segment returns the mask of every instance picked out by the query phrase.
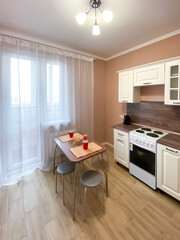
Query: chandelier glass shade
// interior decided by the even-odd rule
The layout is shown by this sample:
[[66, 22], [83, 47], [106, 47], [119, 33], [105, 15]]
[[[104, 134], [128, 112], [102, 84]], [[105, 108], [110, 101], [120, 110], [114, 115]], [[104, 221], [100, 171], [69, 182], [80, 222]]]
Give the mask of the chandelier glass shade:
[[97, 22], [97, 8], [100, 11], [105, 22], [109, 23], [112, 20], [113, 16], [112, 12], [107, 10], [101, 10], [100, 5], [101, 5], [101, 1], [99, 0], [91, 0], [89, 3], [89, 4], [91, 7], [88, 11], [80, 13], [76, 15], [76, 20], [80, 25], [84, 24], [86, 20], [88, 15], [91, 11], [93, 9], [94, 9], [95, 21], [93, 26], [92, 33], [94, 35], [98, 35], [100, 34], [100, 30], [99, 26]]

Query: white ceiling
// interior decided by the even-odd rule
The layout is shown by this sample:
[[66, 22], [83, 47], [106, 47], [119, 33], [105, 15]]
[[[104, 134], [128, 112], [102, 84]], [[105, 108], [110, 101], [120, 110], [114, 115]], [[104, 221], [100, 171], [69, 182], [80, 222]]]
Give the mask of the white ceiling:
[[94, 21], [94, 15], [91, 13], [84, 25], [81, 26], [76, 23], [75, 17], [77, 13], [85, 11], [89, 9], [89, 0], [0, 0], [0, 32], [10, 32], [52, 43], [61, 47], [74, 50], [105, 59], [111, 58], [111, 57], [136, 46], [160, 37], [180, 29], [180, 0], [102, 0], [102, 9], [111, 10], [113, 13], [114, 17], [111, 23], [105, 23], [99, 13], [98, 15], [98, 21], [101, 31], [101, 36], [92, 36], [91, 32]]

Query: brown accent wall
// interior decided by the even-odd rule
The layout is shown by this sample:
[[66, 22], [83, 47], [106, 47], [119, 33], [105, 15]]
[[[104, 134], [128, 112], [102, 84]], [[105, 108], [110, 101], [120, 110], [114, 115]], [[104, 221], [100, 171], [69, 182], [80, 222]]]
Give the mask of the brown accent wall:
[[[118, 103], [118, 76], [117, 71], [133, 67], [140, 65], [162, 60], [169, 58], [174, 58], [172, 57], [180, 56], [180, 34], [166, 39], [136, 50], [115, 58], [111, 60], [107, 61], [106, 66], [106, 141], [113, 144], [113, 130], [111, 126], [118, 123], [123, 122], [119, 117], [120, 114], [126, 113], [126, 104]], [[143, 87], [141, 90], [141, 99], [144, 101], [163, 101], [164, 95], [164, 86], [153, 87], [155, 86], [151, 86], [149, 87]]]
[[105, 94], [106, 90], [106, 80], [105, 82], [106, 76], [106, 62], [102, 60], [95, 60], [94, 63], [94, 136], [95, 140], [96, 140], [102, 143], [106, 141], [106, 98]]

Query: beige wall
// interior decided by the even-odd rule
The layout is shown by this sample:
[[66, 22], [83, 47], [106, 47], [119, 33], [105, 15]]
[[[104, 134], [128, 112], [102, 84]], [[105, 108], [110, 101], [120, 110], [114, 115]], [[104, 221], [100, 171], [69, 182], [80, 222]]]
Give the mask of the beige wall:
[[157, 101], [164, 102], [164, 85], [156, 85], [158, 86], [142, 87], [141, 88], [141, 101]]
[[101, 60], [95, 60], [94, 63], [94, 136], [95, 140], [96, 140], [102, 143], [106, 141], [106, 98], [105, 94], [106, 90], [106, 62]]
[[[118, 115], [126, 113], [126, 104], [118, 103], [118, 76], [117, 71], [136, 66], [157, 61], [178, 56], [180, 56], [180, 34], [169, 38], [165, 39], [142, 48], [123, 55], [108, 61], [107, 60], [106, 67], [106, 141], [113, 144], [113, 132], [112, 125], [122, 122]], [[153, 87], [155, 86], [151, 86], [149, 87], [143, 87], [141, 90], [141, 100], [146, 101], [163, 101], [164, 93], [164, 86]], [[96, 109], [97, 113], [99, 111]], [[103, 132], [103, 130], [100, 131]]]

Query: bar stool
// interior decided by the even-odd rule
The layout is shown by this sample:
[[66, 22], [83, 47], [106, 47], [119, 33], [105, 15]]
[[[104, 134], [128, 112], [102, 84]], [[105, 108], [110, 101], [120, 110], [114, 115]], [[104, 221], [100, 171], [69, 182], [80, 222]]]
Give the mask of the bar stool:
[[[84, 190], [84, 222], [86, 222], [86, 197], [87, 189], [89, 188], [96, 187], [100, 185], [102, 186], [103, 202], [103, 211], [105, 214], [104, 199], [104, 187], [102, 181], [103, 178], [102, 177], [101, 173], [96, 170], [89, 170], [82, 174], [82, 175], [80, 179], [81, 184], [85, 187]], [[81, 189], [80, 191], [80, 202], [81, 200]]]
[[75, 169], [75, 163], [68, 161], [70, 160], [66, 160], [62, 162], [58, 165], [58, 166], [56, 170], [56, 182], [55, 189], [57, 194], [57, 174], [63, 175], [62, 176], [63, 192], [63, 204], [65, 204], [64, 197], [64, 175], [66, 175], [72, 173]]

